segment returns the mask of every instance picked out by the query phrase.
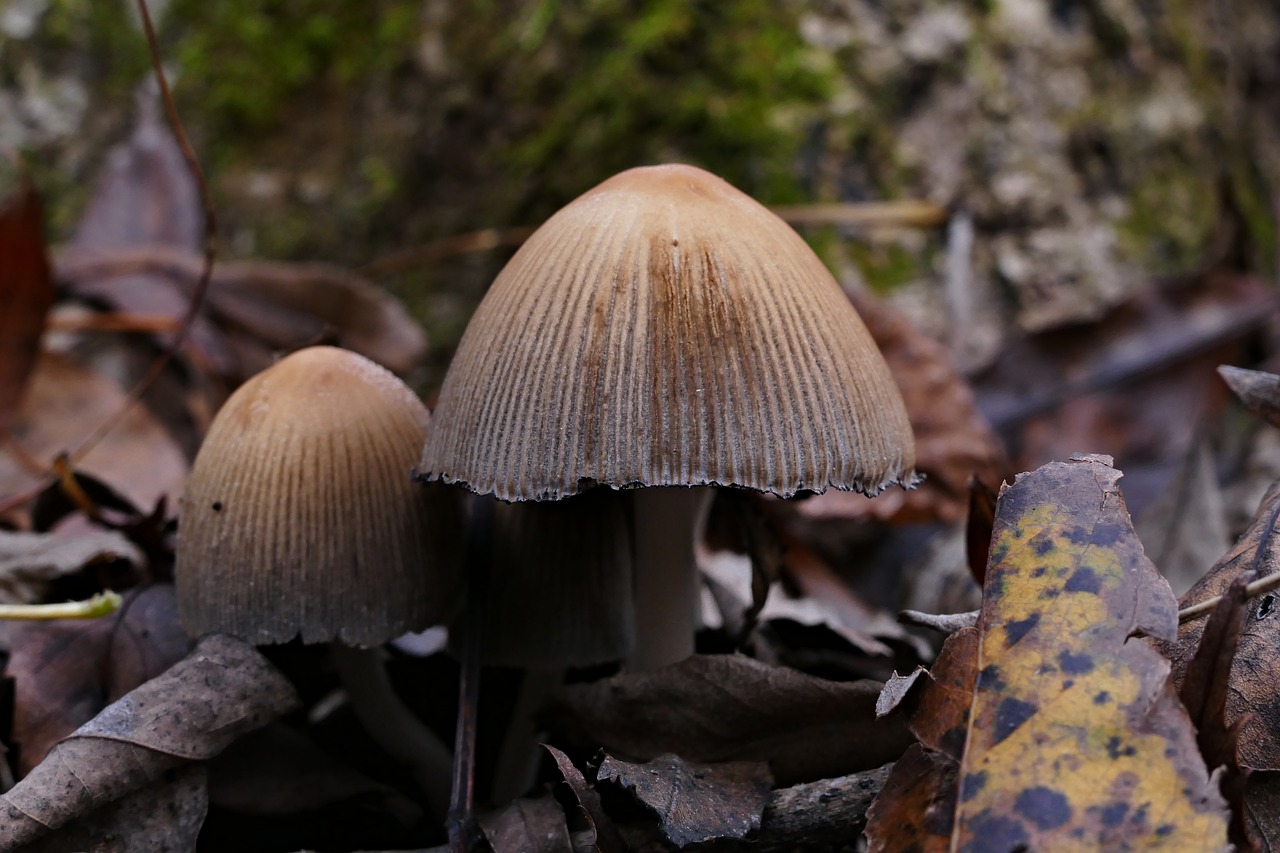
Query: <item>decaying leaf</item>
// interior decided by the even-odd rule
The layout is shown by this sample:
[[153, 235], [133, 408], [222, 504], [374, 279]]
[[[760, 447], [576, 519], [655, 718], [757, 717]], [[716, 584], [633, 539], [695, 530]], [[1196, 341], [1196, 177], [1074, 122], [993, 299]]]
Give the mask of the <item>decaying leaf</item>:
[[895, 764], [884, 786], [868, 810], [866, 832], [870, 851], [920, 851], [926, 853], [948, 850], [956, 796], [955, 780], [957, 764], [943, 755], [925, 749], [914, 743]]
[[[949, 638], [913, 722], [924, 746], [957, 762], [956, 805], [948, 826], [927, 825], [928, 834], [947, 839], [938, 849], [1009, 850], [1076, 846], [1098, 850], [1172, 844], [1210, 851], [1226, 844], [1227, 810], [1196, 748], [1194, 729], [1168, 681], [1168, 663], [1134, 632], [1170, 638], [1177, 626], [1174, 596], [1142, 552], [1116, 484], [1120, 476], [1106, 457], [1079, 456], [1020, 476], [1000, 497], [979, 627], [961, 631]], [[897, 844], [881, 835], [879, 844]]]
[[633, 760], [646, 761], [670, 752], [690, 761], [708, 763], [743, 760], [767, 761], [779, 785], [839, 776], [879, 765], [898, 757], [911, 741], [903, 723], [895, 719], [875, 720], [874, 709], [881, 685], [874, 681], [832, 682], [785, 668], [769, 666], [741, 655], [698, 655], [651, 672], [625, 673], [603, 681], [564, 687], [549, 707], [550, 728]]
[[44, 242], [42, 206], [35, 187], [25, 179], [13, 195], [0, 201], [0, 306], [0, 432], [11, 425], [37, 358], [46, 317], [55, 297]]
[[24, 853], [168, 853], [195, 849], [208, 807], [204, 768], [198, 764], [170, 769], [148, 784], [92, 811], [55, 832], [45, 835], [23, 848]]
[[718, 839], [740, 840], [760, 828], [762, 814], [769, 801], [773, 781], [766, 764], [758, 761], [734, 762], [707, 765], [684, 762], [679, 756], [668, 754], [642, 764], [634, 764], [607, 756], [601, 764], [597, 776], [598, 780], [607, 780], [633, 792], [635, 798], [657, 815], [664, 837], [678, 848]]
[[612, 819], [604, 810], [599, 794], [565, 753], [549, 745], [543, 745], [551, 755], [564, 779], [579, 804], [582, 813], [594, 834], [593, 847], [601, 853], [623, 853], [627, 847]]
[[[117, 413], [128, 397], [121, 387], [67, 356], [45, 352], [37, 364], [12, 433], [27, 455], [35, 459], [39, 467], [33, 471], [7, 446], [0, 449], [0, 496], [10, 497], [34, 488], [56, 454], [73, 449], [98, 425]], [[77, 467], [112, 485], [137, 506], [152, 507], [162, 495], [176, 500], [184, 487], [188, 463], [171, 436], [144, 407], [133, 406], [111, 432], [79, 463]]]
[[555, 799], [549, 796], [535, 798], [520, 798], [495, 811], [480, 816], [479, 820], [486, 839], [495, 853], [562, 853], [573, 848], [563, 810]]
[[140, 567], [144, 559], [138, 549], [117, 531], [91, 531], [77, 535], [14, 532], [0, 530], [0, 603], [34, 603], [40, 600], [49, 582], [55, 578], [73, 574], [91, 563], [120, 559]]
[[18, 772], [25, 774], [42, 761], [52, 746], [98, 714], [105, 706], [172, 666], [190, 651], [192, 643], [180, 626], [171, 585], [157, 585], [130, 592], [123, 607], [111, 616], [88, 621], [76, 620], [0, 624], [0, 645], [9, 650], [10, 658], [7, 673], [16, 680], [13, 737], [19, 748]]
[[1220, 770], [1220, 788], [1231, 811], [1229, 838], [1238, 851], [1257, 848], [1247, 835], [1246, 808], [1246, 789], [1249, 771], [1238, 764], [1241, 720], [1231, 725], [1225, 723], [1232, 665], [1247, 612], [1246, 586], [1254, 576], [1250, 571], [1236, 577], [1209, 618], [1198, 648], [1188, 668], [1179, 693], [1196, 729], [1197, 742], [1207, 765]]
[[1219, 374], [1248, 410], [1252, 412], [1274, 426], [1280, 427], [1280, 376], [1265, 372], [1224, 365], [1218, 368]]
[[255, 729], [299, 705], [298, 697], [286, 680], [249, 645], [221, 634], [206, 637], [187, 658], [117, 701], [62, 742], [14, 788], [0, 796], [0, 850], [13, 850], [149, 783], [164, 772], [217, 754], [241, 735]]
[[1005, 462], [994, 432], [978, 410], [972, 388], [955, 367], [945, 347], [915, 328], [908, 319], [885, 303], [868, 296], [856, 295], [853, 302], [889, 364], [903, 396], [916, 443], [917, 469], [927, 479], [914, 490], [891, 490], [870, 501], [860, 494], [831, 490], [796, 505], [800, 513], [821, 518], [892, 518], [905, 522], [926, 520], [956, 522], [964, 519], [969, 501], [969, 483], [974, 477], [993, 486], [1003, 480]]
[[[1226, 726], [1241, 724], [1239, 763], [1254, 770], [1280, 770], [1280, 644], [1280, 594], [1268, 593], [1251, 600], [1231, 667], [1231, 678], [1226, 707]], [[1280, 481], [1268, 490], [1246, 533], [1182, 599], [1181, 606], [1186, 607], [1223, 594], [1240, 574], [1256, 571], [1259, 576], [1272, 574], [1277, 561], [1277, 524], [1280, 520]], [[1166, 652], [1173, 663], [1174, 682], [1182, 686], [1195, 651], [1199, 646], [1208, 620], [1198, 619], [1182, 625], [1175, 643], [1166, 645]]]

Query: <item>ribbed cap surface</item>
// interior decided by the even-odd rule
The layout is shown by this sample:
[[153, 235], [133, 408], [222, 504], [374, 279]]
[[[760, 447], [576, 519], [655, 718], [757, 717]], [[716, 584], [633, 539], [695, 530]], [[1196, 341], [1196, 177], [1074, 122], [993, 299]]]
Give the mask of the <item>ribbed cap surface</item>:
[[512, 500], [561, 498], [591, 485], [732, 485], [790, 496], [801, 490], [850, 489], [874, 493], [890, 483], [913, 480], [914, 445], [900, 394], [869, 334], [831, 274], [797, 234], [767, 209], [715, 176], [689, 166], [659, 166], [624, 171], [575, 200], [536, 231], [496, 279], [468, 326], [444, 383], [420, 467], [422, 475]]
[[415, 485], [409, 474], [427, 432], [427, 410], [396, 376], [360, 355], [330, 347], [313, 347], [293, 354], [247, 381], [231, 396], [215, 418], [194, 463], [183, 502], [177, 551], [176, 584], [182, 622], [192, 633], [225, 632], [255, 643], [285, 642], [300, 635], [305, 643], [340, 639], [354, 645], [373, 645], [448, 618], [459, 586], [452, 538], [461, 525], [461, 513], [450, 488]]

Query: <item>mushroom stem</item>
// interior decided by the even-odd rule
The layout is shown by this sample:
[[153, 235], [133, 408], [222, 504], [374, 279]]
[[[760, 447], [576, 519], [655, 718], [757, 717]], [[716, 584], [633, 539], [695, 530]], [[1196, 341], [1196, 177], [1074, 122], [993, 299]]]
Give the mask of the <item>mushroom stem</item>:
[[634, 670], [651, 670], [686, 658], [694, 653], [694, 636], [699, 625], [700, 588], [695, 546], [702, 535], [714, 490], [707, 487], [657, 487], [637, 489], [632, 493], [634, 518], [634, 598], [636, 630], [635, 650], [627, 664]]
[[435, 818], [444, 818], [449, 803], [452, 756], [445, 744], [405, 706], [393, 688], [383, 664], [381, 647], [359, 648], [335, 641], [330, 644], [333, 662], [357, 717], [369, 735], [389, 756], [410, 767], [425, 797], [428, 810]]
[[525, 669], [500, 750], [491, 791], [491, 800], [495, 803], [506, 803], [520, 797], [532, 787], [536, 780], [543, 751], [538, 747], [544, 738], [544, 733], [534, 718], [552, 693], [564, 680], [565, 670], [530, 667]]

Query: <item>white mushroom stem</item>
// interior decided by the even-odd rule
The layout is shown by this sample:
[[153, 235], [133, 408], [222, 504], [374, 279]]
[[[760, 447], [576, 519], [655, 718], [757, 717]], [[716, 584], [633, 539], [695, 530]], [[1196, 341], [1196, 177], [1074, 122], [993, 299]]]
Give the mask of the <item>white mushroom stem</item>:
[[699, 626], [700, 586], [695, 545], [702, 535], [714, 490], [708, 487], [656, 487], [636, 489], [632, 495], [634, 514], [634, 597], [636, 632], [635, 650], [627, 664], [633, 670], [650, 670], [679, 661], [693, 654], [695, 634]]
[[449, 806], [452, 753], [435, 734], [403, 704], [390, 682], [383, 663], [381, 647], [357, 648], [335, 640], [330, 644], [333, 662], [358, 719], [372, 739], [393, 759], [410, 767], [425, 797], [429, 812], [436, 818], [443, 818]]
[[545, 739], [545, 735], [533, 718], [551, 695], [564, 681], [564, 670], [527, 667], [524, 673], [500, 751], [490, 797], [494, 803], [510, 802], [526, 793], [536, 781], [538, 768], [544, 751], [538, 746]]

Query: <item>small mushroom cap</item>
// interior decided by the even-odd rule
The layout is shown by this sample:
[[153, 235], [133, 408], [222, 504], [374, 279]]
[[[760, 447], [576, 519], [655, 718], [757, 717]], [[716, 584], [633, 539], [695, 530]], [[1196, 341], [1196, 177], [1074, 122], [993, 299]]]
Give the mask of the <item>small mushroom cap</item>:
[[609, 179], [562, 209], [536, 231], [497, 277], [466, 330], [445, 380], [420, 466], [424, 478], [454, 483], [507, 500], [559, 499], [591, 486], [732, 485], [789, 497], [802, 490], [824, 491], [829, 487], [875, 493], [891, 483], [914, 483], [914, 442], [900, 393], [868, 331], [828, 270], [798, 235], [770, 211], [721, 179], [691, 166], [669, 165], [632, 169]]
[[374, 645], [449, 618], [459, 589], [455, 534], [463, 518], [452, 490], [442, 487], [423, 489], [409, 474], [427, 432], [427, 411], [410, 389], [390, 372], [356, 353], [331, 347], [313, 347], [296, 352], [245, 382], [218, 412], [193, 465], [183, 502], [177, 550], [176, 585], [182, 623], [193, 633], [224, 632], [258, 643], [282, 643], [300, 635], [305, 643], [338, 639], [354, 645]]

